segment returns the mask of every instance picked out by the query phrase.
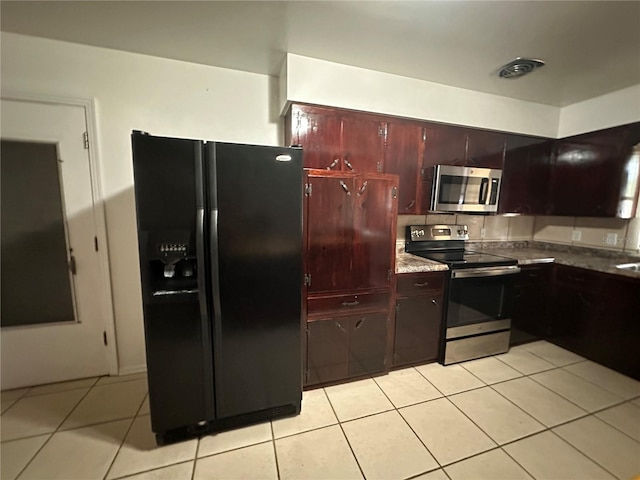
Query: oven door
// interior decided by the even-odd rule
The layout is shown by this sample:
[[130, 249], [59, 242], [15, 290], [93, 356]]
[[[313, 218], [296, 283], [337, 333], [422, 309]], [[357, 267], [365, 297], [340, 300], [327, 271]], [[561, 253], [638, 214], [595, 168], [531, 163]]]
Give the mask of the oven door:
[[453, 270], [451, 275], [446, 322], [446, 339], [452, 339], [509, 329], [511, 321], [511, 312], [514, 300], [515, 275], [521, 270], [516, 266], [476, 268]]

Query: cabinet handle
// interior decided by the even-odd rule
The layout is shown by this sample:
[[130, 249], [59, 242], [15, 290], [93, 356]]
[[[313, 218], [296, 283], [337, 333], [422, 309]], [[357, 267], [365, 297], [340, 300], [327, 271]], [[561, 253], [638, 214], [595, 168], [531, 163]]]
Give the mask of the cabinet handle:
[[584, 282], [585, 280], [585, 278], [584, 277], [568, 276], [567, 278], [572, 281], [579, 282]]
[[414, 207], [416, 203], [416, 202], [417, 201], [413, 200], [404, 208], [406, 209], [410, 209]]
[[327, 167], [327, 170], [330, 170], [338, 164], [340, 160], [341, 159], [337, 158]]
[[358, 305], [359, 305], [360, 302], [357, 300], [353, 300], [355, 301], [349, 302], [346, 301], [341, 304], [344, 307], [354, 307]]
[[355, 329], [359, 329], [363, 324], [364, 323], [364, 319], [361, 319], [356, 322]]
[[349, 197], [351, 194], [350, 190], [349, 189], [346, 184], [342, 181], [340, 181], [340, 185]]
[[418, 283], [414, 283], [414, 287], [420, 288], [425, 287], [429, 285], [429, 282], [416, 282]]
[[437, 307], [439, 307], [439, 306], [436, 300], [435, 299], [431, 299], [432, 304]]
[[339, 321], [336, 321], [335, 323], [338, 328], [342, 331], [346, 333], [346, 329], [343, 327]]
[[358, 192], [357, 191], [357, 196], [361, 196], [364, 192], [366, 189], [368, 183], [366, 180], [362, 185]]
[[351, 163], [347, 160], [345, 159], [343, 159], [343, 163], [346, 165], [349, 170], [353, 171], [353, 167]]

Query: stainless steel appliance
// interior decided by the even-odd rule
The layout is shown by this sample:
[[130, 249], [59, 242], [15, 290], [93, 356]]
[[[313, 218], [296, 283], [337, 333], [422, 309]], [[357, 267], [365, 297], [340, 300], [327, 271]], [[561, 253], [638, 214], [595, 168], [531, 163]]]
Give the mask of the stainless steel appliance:
[[132, 135], [134, 177], [151, 421], [158, 443], [165, 443], [189, 436], [300, 412], [302, 392], [301, 316], [302, 312], [302, 149], [270, 147], [158, 137], [135, 131]]
[[430, 210], [442, 212], [464, 212], [487, 213], [496, 212], [498, 207], [502, 170], [471, 167], [466, 167], [443, 165], [436, 165], [433, 177], [431, 196]]
[[407, 227], [405, 250], [409, 253], [447, 264], [450, 272], [445, 313], [445, 332], [441, 360], [444, 365], [500, 353], [508, 352], [511, 323], [510, 315], [514, 298], [514, 277], [520, 270], [515, 259], [479, 252], [465, 250], [465, 242], [468, 238], [468, 229], [466, 225], [419, 225]]

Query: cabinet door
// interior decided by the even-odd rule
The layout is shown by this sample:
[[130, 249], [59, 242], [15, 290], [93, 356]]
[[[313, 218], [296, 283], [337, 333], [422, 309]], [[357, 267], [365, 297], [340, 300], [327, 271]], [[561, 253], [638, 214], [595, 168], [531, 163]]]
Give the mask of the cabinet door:
[[291, 144], [297, 144], [303, 146], [303, 162], [305, 168], [341, 170], [341, 119], [339, 113], [333, 110], [307, 106], [293, 105], [291, 109]]
[[637, 124], [623, 126], [576, 136], [557, 141], [551, 171], [550, 196], [550, 215], [557, 215], [604, 217], [616, 217], [622, 180], [626, 174], [625, 169], [630, 159], [632, 146], [639, 141]]
[[515, 135], [508, 135], [503, 171], [499, 210], [500, 213], [517, 213], [533, 215], [546, 213], [550, 170], [550, 163], [553, 141], [540, 138]]
[[510, 344], [515, 345], [549, 337], [549, 322], [548, 311], [549, 305], [551, 273], [552, 269], [551, 265], [523, 265], [517, 277], [515, 290], [516, 296], [512, 313], [512, 326]]
[[453, 126], [426, 124], [426, 141], [423, 159], [423, 167], [425, 171], [423, 175], [423, 180], [430, 180], [429, 171], [433, 170], [432, 166], [439, 165], [464, 165], [466, 156], [467, 146], [467, 134], [463, 128]]
[[308, 294], [339, 292], [351, 290], [354, 283], [351, 265], [357, 247], [354, 243], [354, 230], [353, 199], [356, 195], [354, 176], [335, 174], [327, 176], [310, 174], [307, 181], [311, 188], [311, 195], [307, 197], [307, 271], [311, 276], [311, 283], [308, 288]]
[[349, 348], [349, 317], [314, 321], [308, 323], [307, 346], [307, 371], [305, 385], [311, 385], [336, 381], [347, 378], [349, 374], [349, 361], [350, 357]]
[[418, 188], [421, 183], [420, 171], [422, 162], [422, 156], [425, 142], [423, 141], [425, 130], [421, 124], [411, 123], [389, 122], [387, 128], [387, 135], [384, 164], [386, 173], [399, 175], [398, 214], [416, 214], [421, 210], [419, 205], [420, 199]]
[[603, 300], [603, 306], [602, 313], [594, 324], [594, 331], [592, 337], [598, 339], [590, 345], [590, 358], [595, 361], [636, 379], [640, 380], [640, 357], [638, 353], [638, 340], [640, 336], [640, 323], [637, 319], [640, 311], [640, 280], [616, 275], [602, 274], [603, 280], [600, 296]]
[[596, 272], [580, 268], [560, 265], [556, 265], [554, 272], [554, 288], [552, 302], [551, 329], [550, 327], [551, 338], [553, 342], [576, 353], [589, 357], [589, 352], [594, 342], [601, 341], [593, 336], [594, 328], [603, 306], [603, 300], [600, 294], [601, 276]]
[[363, 176], [358, 178], [355, 183], [355, 192], [352, 255], [350, 259], [352, 267], [351, 272], [352, 286], [356, 289], [376, 289], [389, 288], [394, 267], [397, 214], [397, 177], [389, 175]]
[[468, 130], [467, 135], [467, 151], [465, 164], [469, 166], [475, 166], [485, 168], [489, 168], [502, 169], [504, 157], [506, 137], [503, 133], [479, 130]]
[[386, 312], [382, 313], [374, 313], [365, 315], [350, 317], [349, 368], [349, 376], [359, 376], [385, 371], [385, 359], [386, 353], [388, 317]]
[[343, 170], [358, 172], [376, 172], [381, 173], [383, 169], [384, 151], [384, 136], [386, 124], [380, 119], [366, 115], [365, 114], [343, 114], [342, 119], [342, 156]]
[[394, 366], [430, 361], [438, 359], [442, 319], [442, 294], [424, 295], [397, 299], [395, 330], [394, 353], [393, 362]]

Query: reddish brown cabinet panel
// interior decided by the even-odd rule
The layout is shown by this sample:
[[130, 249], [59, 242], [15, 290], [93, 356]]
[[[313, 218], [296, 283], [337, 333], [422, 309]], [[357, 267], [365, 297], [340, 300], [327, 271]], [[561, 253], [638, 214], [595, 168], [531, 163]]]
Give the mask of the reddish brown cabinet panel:
[[384, 118], [369, 114], [334, 108], [300, 104], [293, 104], [285, 116], [285, 144], [302, 145], [304, 153], [303, 160], [305, 168], [311, 168], [350, 172], [370, 172], [379, 173], [383, 171], [385, 129], [386, 123]]
[[387, 312], [376, 312], [366, 314], [329, 318], [309, 322], [307, 334], [307, 370], [305, 376], [305, 386], [330, 383], [339, 381], [349, 378], [363, 376], [383, 372], [386, 367], [386, 341], [388, 325], [388, 317]]
[[293, 104], [288, 112], [285, 122], [285, 140], [287, 145], [303, 145], [303, 160], [305, 168], [311, 168], [341, 170], [342, 161], [341, 138], [341, 116], [333, 109], [311, 106], [303, 106]]
[[636, 123], [566, 138], [556, 141], [552, 160], [549, 197], [549, 214], [554, 215], [598, 217], [617, 217], [622, 181], [626, 174], [626, 168], [631, 158], [631, 152], [634, 145], [640, 142], [640, 123]]
[[421, 178], [422, 158], [426, 141], [426, 128], [423, 124], [414, 122], [390, 121], [387, 126], [387, 132], [384, 162], [385, 168], [385, 173], [395, 174], [399, 175], [398, 214], [418, 214], [421, 208], [420, 204], [421, 196]]
[[432, 167], [439, 164], [446, 165], [455, 165], [464, 166], [467, 153], [467, 133], [465, 128], [447, 125], [427, 124], [425, 126], [426, 130], [425, 134], [426, 142], [423, 157], [422, 167], [426, 170], [423, 175], [423, 180], [429, 180]]
[[355, 179], [353, 175], [313, 170], [307, 176], [306, 216], [307, 222], [307, 273], [311, 283], [308, 287], [308, 294], [325, 293], [332, 293], [351, 290], [353, 285], [351, 274], [352, 259], [354, 254], [354, 213]]
[[512, 323], [510, 345], [517, 345], [545, 338], [550, 334], [549, 315], [549, 301], [551, 293], [551, 283], [553, 264], [543, 264], [521, 265], [521, 272], [515, 277], [515, 299], [512, 314]]
[[340, 380], [348, 377], [349, 365], [349, 330], [350, 324], [349, 317], [333, 318], [307, 322], [307, 368], [305, 374], [305, 385], [323, 384]]
[[474, 166], [484, 168], [502, 169], [504, 159], [506, 139], [507, 137], [505, 133], [475, 129], [469, 129], [467, 132], [467, 147], [465, 163], [466, 166]]
[[358, 113], [344, 113], [342, 117], [342, 158], [343, 170], [358, 172], [383, 172], [384, 152], [384, 138], [387, 124], [380, 118]]
[[518, 135], [507, 135], [505, 158], [503, 168], [502, 182], [499, 205], [499, 213], [517, 213], [529, 215], [544, 215], [547, 211], [549, 182], [551, 169], [551, 154], [553, 146], [553, 140], [543, 138]]
[[307, 193], [306, 201], [307, 215], [307, 271], [309, 278], [308, 294], [349, 293], [361, 291], [389, 289], [395, 258], [394, 254], [397, 212], [397, 176], [381, 174], [356, 174], [310, 170], [306, 172]]
[[443, 302], [444, 274], [439, 272], [416, 274], [402, 274], [398, 276], [393, 359], [393, 366], [399, 366], [434, 361], [438, 359], [441, 339], [443, 316]]
[[549, 340], [556, 344], [598, 363], [640, 380], [640, 358], [637, 353], [637, 342], [640, 337], [640, 325], [637, 318], [640, 307], [640, 279], [632, 278], [557, 264], [554, 269], [553, 294], [551, 308], [551, 323]]

